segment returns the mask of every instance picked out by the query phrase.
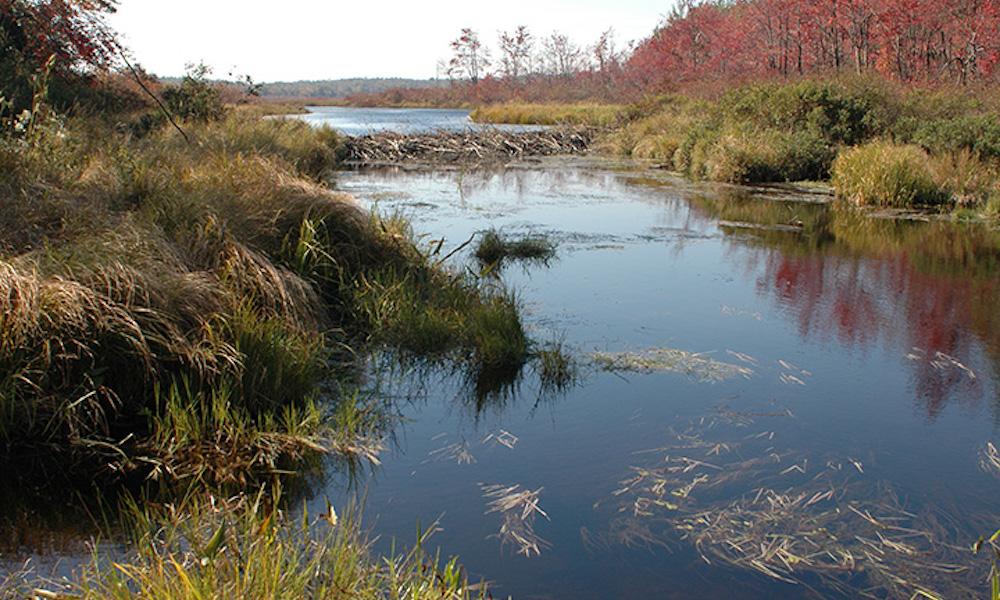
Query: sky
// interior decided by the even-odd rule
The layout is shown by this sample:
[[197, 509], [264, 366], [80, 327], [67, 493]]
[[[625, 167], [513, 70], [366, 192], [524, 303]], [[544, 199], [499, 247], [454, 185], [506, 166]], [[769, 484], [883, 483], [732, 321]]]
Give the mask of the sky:
[[672, 4], [672, 0], [436, 0], [393, 1], [377, 0], [285, 0], [264, 2], [257, 0], [121, 0], [119, 11], [110, 20], [143, 68], [163, 77], [184, 74], [185, 64], [203, 61], [219, 76], [248, 74], [257, 82], [358, 77], [389, 77], [434, 78], [437, 62], [450, 54], [448, 44], [464, 26], [473, 28], [493, 47], [498, 32], [526, 24], [538, 37], [557, 29], [581, 44], [591, 43], [604, 30], [612, 26], [620, 43], [647, 37]]

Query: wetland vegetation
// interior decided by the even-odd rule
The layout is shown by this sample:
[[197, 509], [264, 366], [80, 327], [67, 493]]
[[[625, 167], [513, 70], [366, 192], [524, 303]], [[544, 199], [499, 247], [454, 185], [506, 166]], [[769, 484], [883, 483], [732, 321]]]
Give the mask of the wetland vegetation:
[[[729, 80], [719, 89], [645, 87], [640, 95], [624, 93], [624, 82], [649, 64], [630, 64], [607, 31], [592, 48], [592, 68], [556, 31], [545, 47], [571, 62], [536, 74], [505, 61], [507, 91], [459, 63], [466, 84], [432, 85], [412, 95], [500, 99], [472, 110], [472, 119], [538, 128], [466, 130], [411, 133], [384, 131], [349, 137], [311, 118], [270, 118], [286, 109], [256, 103], [254, 83], [219, 85], [198, 65], [177, 82], [160, 82], [136, 69], [102, 19], [115, 2], [13, 2], [0, 2], [0, 305], [0, 465], [7, 478], [0, 500], [0, 598], [492, 598], [495, 593], [590, 598], [618, 596], [960, 598], [998, 589], [996, 514], [1000, 372], [1000, 123], [989, 91], [915, 85], [866, 73], [788, 77], [752, 84]], [[755, 3], [692, 4], [666, 22], [634, 55], [706, 11], [742, 11]], [[570, 157], [591, 149], [644, 162]], [[523, 27], [506, 48], [527, 48]]]

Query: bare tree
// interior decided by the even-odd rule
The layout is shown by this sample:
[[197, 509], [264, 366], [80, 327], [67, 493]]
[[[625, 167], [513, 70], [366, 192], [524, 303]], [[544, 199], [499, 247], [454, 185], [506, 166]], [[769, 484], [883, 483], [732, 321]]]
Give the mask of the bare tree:
[[601, 73], [606, 73], [620, 66], [623, 61], [623, 53], [616, 48], [613, 28], [609, 28], [603, 32], [595, 43], [591, 48], [591, 54], [597, 71]]
[[485, 74], [490, 64], [490, 54], [488, 48], [484, 46], [479, 39], [477, 32], [469, 28], [463, 28], [459, 37], [451, 42], [452, 56], [448, 63], [448, 76], [455, 78], [466, 78], [476, 84]]
[[498, 40], [501, 56], [501, 71], [504, 77], [513, 80], [529, 74], [532, 69], [532, 62], [534, 39], [527, 27], [522, 25], [517, 27], [513, 32], [499, 32]]
[[584, 59], [582, 50], [565, 35], [557, 31], [553, 31], [548, 37], [543, 40], [543, 52], [542, 59], [546, 72], [553, 75], [570, 76], [580, 71], [583, 67]]

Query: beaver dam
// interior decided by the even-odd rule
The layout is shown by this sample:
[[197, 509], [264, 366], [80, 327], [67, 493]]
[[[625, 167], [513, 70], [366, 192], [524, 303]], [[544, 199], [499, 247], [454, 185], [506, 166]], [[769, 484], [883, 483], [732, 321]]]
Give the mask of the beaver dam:
[[465, 131], [441, 131], [430, 133], [406, 134], [391, 132], [383, 132], [347, 138], [342, 149], [345, 162], [357, 165], [373, 165], [409, 162], [440, 164], [471, 163], [497, 163], [525, 157], [580, 154], [588, 149], [596, 133], [592, 128], [560, 128], [525, 131], [514, 131], [491, 128]]

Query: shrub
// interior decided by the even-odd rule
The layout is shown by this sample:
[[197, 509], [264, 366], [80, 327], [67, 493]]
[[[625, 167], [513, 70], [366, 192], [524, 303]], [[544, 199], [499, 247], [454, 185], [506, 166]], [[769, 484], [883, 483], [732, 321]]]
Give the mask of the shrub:
[[929, 151], [935, 153], [970, 151], [984, 158], [1000, 159], [1000, 118], [993, 114], [966, 115], [945, 119], [939, 119], [928, 121], [916, 127], [909, 139]]
[[833, 183], [838, 196], [860, 205], [871, 205], [889, 207], [910, 207], [916, 205], [931, 205], [945, 202], [949, 197], [931, 175], [931, 162], [925, 151], [918, 147], [910, 145], [900, 146], [884, 141], [876, 141], [865, 145], [844, 150], [833, 164]]
[[807, 130], [822, 136], [834, 144], [854, 145], [887, 131], [896, 115], [895, 103], [884, 84], [873, 80], [837, 81], [806, 80], [790, 84], [772, 83], [740, 87], [725, 94], [718, 104], [717, 115], [723, 122], [784, 131]]
[[825, 140], [809, 130], [786, 133], [772, 130], [755, 132], [739, 132], [722, 136], [703, 152], [697, 155], [697, 159], [705, 161], [703, 166], [694, 161], [690, 168], [695, 173], [699, 173], [711, 180], [735, 183], [757, 183], [825, 179], [828, 175], [834, 152]]
[[188, 71], [179, 85], [166, 86], [161, 93], [164, 103], [172, 114], [180, 119], [205, 122], [219, 119], [225, 114], [225, 110], [220, 90], [206, 79], [211, 71], [203, 64], [189, 66]]

